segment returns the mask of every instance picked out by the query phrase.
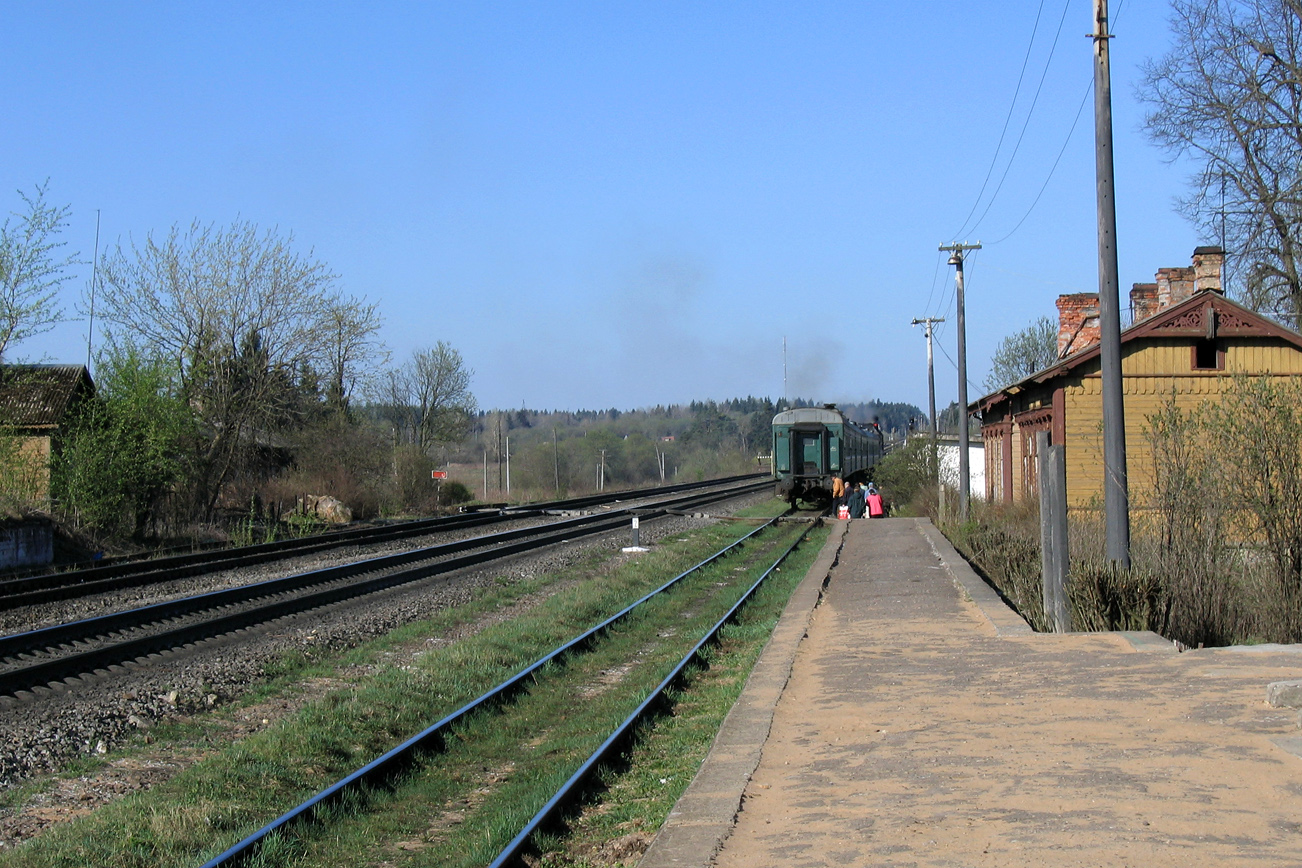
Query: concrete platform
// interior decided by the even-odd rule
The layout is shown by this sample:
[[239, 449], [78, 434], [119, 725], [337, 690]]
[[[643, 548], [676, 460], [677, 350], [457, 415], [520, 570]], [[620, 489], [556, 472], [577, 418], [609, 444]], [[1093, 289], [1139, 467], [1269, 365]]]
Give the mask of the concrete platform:
[[981, 582], [925, 520], [890, 519], [842, 523], [795, 595], [700, 771], [641, 862], [641, 867], [716, 866], [1077, 866], [1302, 865], [1302, 737], [1296, 710], [1267, 704], [1266, 684], [1302, 677], [1302, 659], [1293, 645], [1245, 653], [1231, 648], [1177, 652], [1153, 633], [1036, 635]]

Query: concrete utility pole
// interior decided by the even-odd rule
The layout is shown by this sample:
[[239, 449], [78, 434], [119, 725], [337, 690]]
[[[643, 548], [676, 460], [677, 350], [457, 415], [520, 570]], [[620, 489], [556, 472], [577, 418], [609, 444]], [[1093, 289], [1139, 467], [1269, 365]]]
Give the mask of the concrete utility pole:
[[1100, 309], [1100, 347], [1104, 441], [1104, 491], [1106, 554], [1109, 561], [1125, 569], [1130, 568], [1130, 531], [1124, 419], [1123, 379], [1121, 361], [1119, 286], [1113, 163], [1108, 19], [1107, 0], [1094, 0], [1095, 29], [1091, 36], [1094, 46], [1099, 305]]
[[959, 440], [959, 521], [966, 522], [969, 516], [970, 484], [968, 423], [967, 412], [966, 339], [965, 334], [964, 253], [969, 250], [978, 250], [982, 248], [979, 241], [975, 244], [957, 243], [939, 246], [939, 250], [952, 252], [948, 264], [956, 266], [957, 343]]
[[943, 318], [936, 318], [929, 317], [920, 319], [914, 318], [911, 323], [914, 327], [920, 324], [924, 325], [927, 349], [928, 388], [929, 406], [931, 457], [939, 491], [940, 480], [938, 458], [938, 422], [936, 414], [933, 353], [933, 324], [946, 322]]

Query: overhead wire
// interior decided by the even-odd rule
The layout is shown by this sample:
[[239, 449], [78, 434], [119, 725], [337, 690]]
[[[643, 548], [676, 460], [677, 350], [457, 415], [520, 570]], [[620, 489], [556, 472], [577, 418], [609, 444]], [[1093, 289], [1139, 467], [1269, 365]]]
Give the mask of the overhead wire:
[[[1049, 170], [1045, 179], [1034, 199], [1023, 215], [1008, 233], [994, 241], [990, 242], [991, 245], [996, 245], [1005, 241], [1018, 231], [1028, 218], [1040, 201], [1054, 175], [1069, 144], [1094, 86], [1092, 75], [1089, 83], [1081, 100], [1071, 126], [1068, 131], [1053, 163]], [[1120, 12], [1124, 4], [1124, 0], [1120, 0], [1112, 14], [1110, 23], [1114, 26], [1119, 19]]]
[[1016, 143], [1000, 178], [999, 182], [987, 203], [985, 208], [971, 231], [975, 231], [985, 219], [998, 196], [1016, 158], [1035, 110], [1059, 41], [1067, 12], [1070, 7], [1070, 0], [1064, 3], [1063, 11], [1038, 84]]
[[968, 222], [979, 206], [983, 195], [997, 163], [1000, 151], [1015, 109], [1017, 101], [1038, 31], [1038, 26], [1043, 10], [1044, 0], [1040, 1], [1032, 31], [1015, 90], [989, 167], [980, 189], [971, 209], [957, 232], [951, 234], [951, 238], [957, 239], [966, 230]]
[[989, 243], [993, 245], [1001, 243], [1016, 233], [1028, 218], [1038, 204], [1053, 177], [1058, 166], [1070, 142], [1089, 96], [1093, 91], [1094, 84], [1092, 78], [1079, 105], [1077, 113], [1060, 149], [1045, 179], [1033, 201], [1016, 225], [1006, 234], [1000, 238]]

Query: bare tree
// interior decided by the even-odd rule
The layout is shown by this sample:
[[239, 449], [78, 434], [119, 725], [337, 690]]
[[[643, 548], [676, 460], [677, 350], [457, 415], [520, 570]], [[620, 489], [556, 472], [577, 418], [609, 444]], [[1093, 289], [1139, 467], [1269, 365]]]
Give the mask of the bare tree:
[[1236, 259], [1238, 288], [1247, 303], [1296, 326], [1302, 313], [1302, 119], [1302, 0], [1172, 0], [1174, 45], [1165, 57], [1147, 64], [1139, 96], [1153, 107], [1145, 121], [1150, 137], [1174, 158], [1186, 158], [1196, 166], [1189, 195], [1180, 202], [1183, 212], [1210, 237], [1219, 238]]
[[991, 358], [991, 370], [982, 387], [989, 393], [1014, 383], [1054, 363], [1057, 359], [1057, 328], [1048, 317], [1040, 317], [1022, 330], [1004, 338]]
[[53, 206], [46, 203], [47, 181], [37, 186], [32, 196], [18, 191], [26, 207], [25, 212], [16, 212], [0, 226], [0, 360], [10, 345], [47, 331], [64, 318], [55, 297], [61, 285], [71, 278], [67, 270], [78, 262], [75, 253], [60, 259], [60, 249], [66, 243], [56, 238], [67, 225], [69, 206]]
[[436, 444], [460, 441], [467, 435], [477, 407], [475, 399], [469, 388], [473, 371], [466, 367], [459, 352], [446, 342], [440, 340], [434, 347], [415, 352], [410, 360], [400, 368], [389, 371], [379, 391], [380, 400], [387, 404], [389, 419], [425, 451]]
[[210, 512], [229, 479], [264, 435], [293, 424], [300, 399], [294, 378], [324, 352], [339, 364], [337, 381], [348, 387], [350, 363], [361, 358], [354, 348], [370, 339], [376, 325], [371, 308], [342, 297], [335, 286], [336, 276], [310, 252], [302, 255], [293, 249], [293, 239], [245, 222], [222, 228], [193, 224], [185, 231], [174, 226], [165, 238], [147, 237], [142, 245], [119, 246], [102, 264], [103, 285], [99, 302], [109, 342], [140, 349], [145, 357], [168, 359], [178, 372], [184, 396], [206, 436], [196, 462], [200, 478], [196, 483], [197, 507]]
[[326, 313], [328, 336], [323, 351], [326, 368], [325, 394], [327, 409], [332, 413], [347, 414], [351, 398], [355, 391], [374, 380], [375, 372], [387, 362], [389, 355], [378, 335], [382, 320], [375, 304], [368, 304], [363, 300], [339, 298]]

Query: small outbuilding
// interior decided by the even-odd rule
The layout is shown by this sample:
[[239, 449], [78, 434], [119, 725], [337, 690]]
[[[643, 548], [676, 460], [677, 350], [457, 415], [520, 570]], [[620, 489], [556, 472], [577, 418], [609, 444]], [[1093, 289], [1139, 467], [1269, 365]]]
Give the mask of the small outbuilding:
[[94, 395], [94, 386], [86, 367], [79, 365], [7, 365], [0, 368], [0, 491], [18, 500], [34, 505], [47, 505], [50, 500], [51, 463], [60, 446], [60, 435], [65, 432], [73, 414], [80, 403]]
[[[1152, 448], [1145, 434], [1149, 418], [1172, 400], [1186, 408], [1213, 398], [1226, 386], [1225, 375], [1302, 376], [1302, 335], [1225, 298], [1221, 284], [1222, 250], [1210, 246], [1195, 249], [1192, 267], [1159, 269], [1154, 284], [1136, 284], [1130, 293], [1133, 323], [1121, 333], [1121, 346], [1128, 476], [1132, 495], [1152, 490]], [[1038, 497], [1036, 432], [1048, 430], [1051, 443], [1065, 445], [1068, 507], [1079, 509], [1103, 503], [1102, 390], [1097, 293], [1065, 295], [1059, 297], [1059, 360], [1051, 366], [979, 399], [968, 407], [969, 413], [981, 412], [987, 501], [1009, 503]]]

